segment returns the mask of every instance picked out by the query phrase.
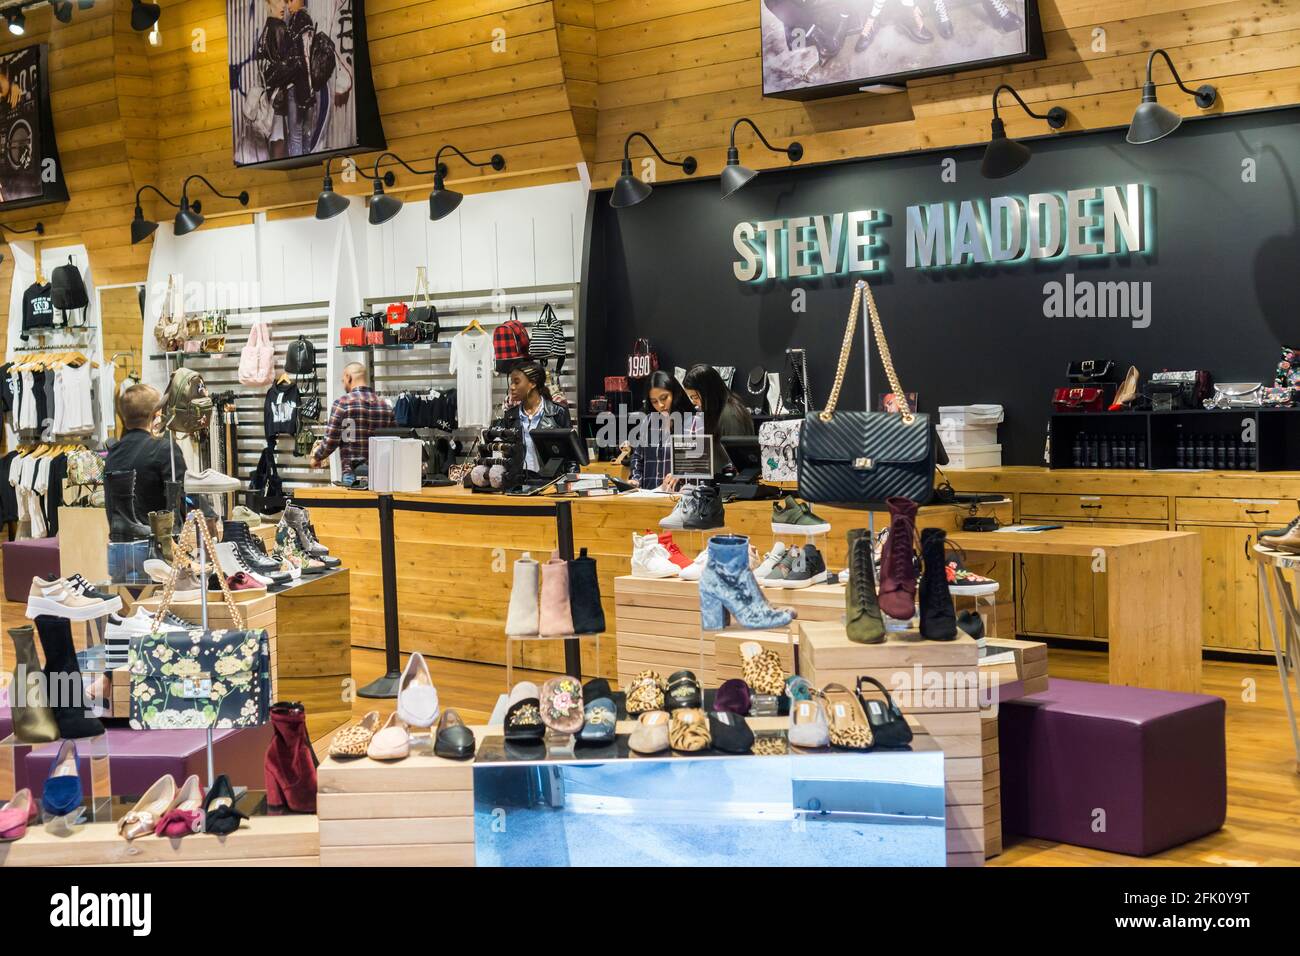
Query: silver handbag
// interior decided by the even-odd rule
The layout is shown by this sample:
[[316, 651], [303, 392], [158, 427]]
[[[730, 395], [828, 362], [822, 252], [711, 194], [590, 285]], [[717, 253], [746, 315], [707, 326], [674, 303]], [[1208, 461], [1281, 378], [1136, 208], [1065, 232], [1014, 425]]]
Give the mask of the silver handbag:
[[1263, 404], [1264, 387], [1262, 383], [1215, 383], [1213, 395], [1203, 403], [1207, 409], [1224, 409], [1258, 407]]

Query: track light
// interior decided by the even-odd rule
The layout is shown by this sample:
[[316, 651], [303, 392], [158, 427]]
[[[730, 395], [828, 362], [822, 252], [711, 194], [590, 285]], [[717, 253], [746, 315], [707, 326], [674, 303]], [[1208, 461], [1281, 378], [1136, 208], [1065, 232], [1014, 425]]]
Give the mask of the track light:
[[743, 122], [752, 128], [762, 144], [768, 149], [774, 152], [784, 152], [792, 163], [799, 161], [803, 155], [803, 146], [798, 142], [792, 142], [788, 147], [777, 147], [768, 142], [754, 122], [747, 117], [742, 117], [734, 122], [731, 131], [726, 163], [720, 178], [723, 199], [727, 198], [758, 175], [756, 171], [740, 165], [738, 150], [736, 146], [736, 131]]
[[500, 153], [494, 153], [487, 162], [478, 162], [471, 160], [465, 153], [448, 143], [440, 148], [435, 157], [435, 174], [434, 187], [429, 196], [429, 217], [431, 221], [438, 221], [451, 214], [460, 204], [464, 197], [461, 193], [445, 188], [445, 178], [449, 169], [441, 160], [442, 153], [449, 150], [455, 153], [472, 166], [480, 168], [491, 165], [492, 169], [499, 172], [505, 168], [505, 160]]
[[132, 0], [130, 19], [132, 29], [138, 32], [143, 32], [151, 30], [159, 19], [161, 10], [159, 5], [154, 3], [146, 3], [141, 0]]
[[316, 220], [328, 220], [340, 214], [348, 208], [350, 201], [348, 197], [339, 195], [333, 191], [333, 183], [330, 174], [330, 159], [325, 159], [324, 164], [324, 174], [322, 190], [318, 197], [315, 215]]
[[198, 174], [192, 174], [183, 183], [179, 210], [174, 219], [174, 235], [183, 236], [198, 229], [205, 221], [198, 202], [191, 203], [188, 197], [188, 186], [191, 181], [198, 180], [208, 187], [211, 192], [220, 198], [237, 200], [245, 207], [249, 201], [248, 191], [242, 191], [236, 195], [220, 193], [206, 178]]
[[20, 7], [16, 7], [4, 10], [4, 15], [7, 22], [8, 30], [13, 35], [20, 36], [25, 33], [25, 15]]
[[1010, 92], [1027, 114], [1036, 119], [1046, 120], [1052, 129], [1061, 129], [1068, 121], [1068, 115], [1062, 107], [1053, 107], [1045, 114], [1038, 114], [1030, 109], [1014, 88], [1003, 83], [995, 89], [993, 96], [993, 117], [991, 125], [991, 139], [986, 149], [981, 168], [982, 175], [986, 178], [1003, 178], [1016, 172], [1027, 164], [1032, 154], [1028, 146], [1006, 137], [1004, 125], [998, 114], [998, 96], [1004, 90]]
[[1211, 108], [1217, 100], [1217, 89], [1208, 83], [1194, 90], [1183, 83], [1168, 53], [1161, 48], [1152, 52], [1148, 60], [1146, 78], [1142, 91], [1142, 99], [1133, 116], [1126, 139], [1131, 144], [1146, 144], [1167, 136], [1179, 127], [1182, 121], [1181, 116], [1157, 102], [1156, 86], [1153, 81], [1153, 65], [1157, 55], [1163, 56], [1178, 87], [1184, 92], [1194, 97], [1197, 104], [1203, 110]]
[[56, 19], [60, 22], [66, 24], [70, 23], [72, 19], [74, 8], [72, 0], [51, 0], [51, 5]]
[[693, 175], [697, 168], [696, 158], [688, 155], [680, 162], [669, 160], [664, 156], [646, 134], [637, 131], [628, 135], [625, 141], [624, 154], [619, 177], [610, 196], [610, 205], [615, 208], [629, 207], [645, 200], [652, 193], [652, 187], [633, 175], [629, 147], [633, 138], [639, 137], [647, 143], [658, 159], [669, 165], [682, 168], [686, 175]]

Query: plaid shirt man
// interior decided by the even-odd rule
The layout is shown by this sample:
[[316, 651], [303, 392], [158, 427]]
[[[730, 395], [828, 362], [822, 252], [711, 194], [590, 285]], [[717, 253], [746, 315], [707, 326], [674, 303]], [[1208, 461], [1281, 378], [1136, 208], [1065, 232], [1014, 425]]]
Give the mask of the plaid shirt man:
[[394, 427], [395, 421], [391, 407], [368, 386], [357, 386], [333, 403], [323, 438], [312, 457], [321, 462], [340, 447], [343, 472], [350, 475], [355, 461], [368, 462], [368, 440], [376, 429]]

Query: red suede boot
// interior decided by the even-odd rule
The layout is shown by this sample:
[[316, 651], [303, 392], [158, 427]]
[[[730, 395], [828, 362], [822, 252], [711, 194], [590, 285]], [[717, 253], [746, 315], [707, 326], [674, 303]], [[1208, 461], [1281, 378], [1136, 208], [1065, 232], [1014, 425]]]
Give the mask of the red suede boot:
[[300, 703], [278, 702], [271, 707], [270, 717], [274, 733], [265, 758], [265, 770], [268, 810], [275, 811], [287, 808], [293, 812], [315, 813], [317, 801], [317, 761], [308, 736], [305, 724], [305, 710]]

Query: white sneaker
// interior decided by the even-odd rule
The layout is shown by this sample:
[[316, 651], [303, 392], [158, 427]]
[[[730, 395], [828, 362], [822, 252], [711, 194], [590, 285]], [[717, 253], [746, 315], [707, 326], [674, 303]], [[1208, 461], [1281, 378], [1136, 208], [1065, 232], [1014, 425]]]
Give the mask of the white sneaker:
[[708, 551], [706, 547], [688, 567], [680, 569], [679, 577], [683, 580], [690, 581], [699, 581], [703, 571], [707, 563]]
[[755, 578], [761, 581], [768, 577], [780, 562], [789, 548], [784, 542], [776, 542], [762, 562], [754, 571]]
[[187, 472], [184, 479], [184, 491], [195, 493], [212, 493], [223, 494], [238, 491], [243, 487], [239, 480], [224, 474], [214, 469], [205, 469], [197, 472]]
[[631, 561], [631, 574], [636, 577], [655, 578], [677, 577], [680, 569], [670, 559], [666, 548], [660, 544], [655, 534], [637, 535], [634, 531], [633, 536], [634, 549]]
[[227, 579], [241, 572], [248, 574], [253, 580], [265, 587], [269, 586], [274, 583], [273, 579], [254, 571], [243, 563], [233, 542], [223, 542], [217, 542], [216, 550], [220, 571]]
[[25, 613], [27, 618], [34, 619], [40, 615], [49, 615], [77, 621], [91, 620], [103, 617], [121, 608], [121, 598], [115, 595], [109, 600], [92, 598], [78, 593], [66, 580], [60, 578], [50, 581], [34, 576]]
[[683, 494], [677, 500], [673, 511], [659, 522], [660, 527], [667, 530], [685, 530], [684, 515], [684, 505], [686, 501], [688, 492]]

